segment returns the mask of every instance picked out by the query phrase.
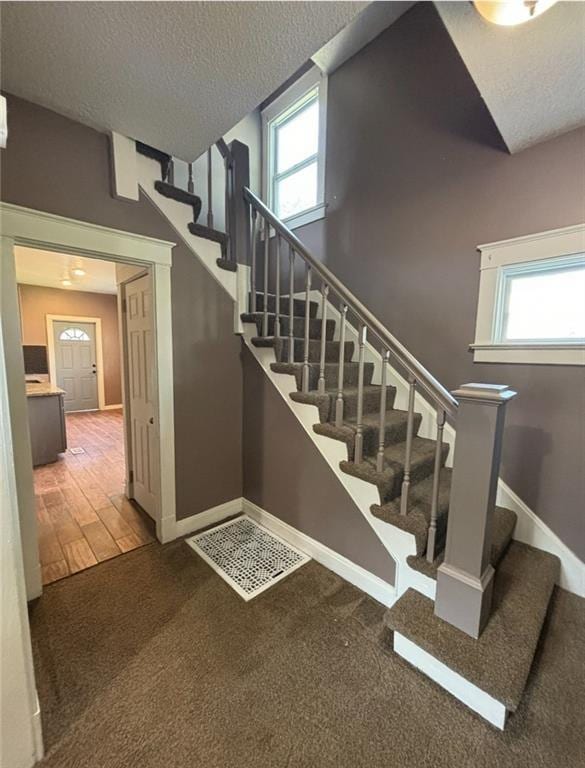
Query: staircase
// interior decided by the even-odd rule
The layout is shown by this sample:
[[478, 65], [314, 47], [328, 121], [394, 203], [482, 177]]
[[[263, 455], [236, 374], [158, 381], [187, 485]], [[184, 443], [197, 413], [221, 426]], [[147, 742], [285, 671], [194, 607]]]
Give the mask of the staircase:
[[[559, 569], [557, 557], [512, 540], [516, 521], [515, 512], [494, 505], [506, 403], [515, 395], [505, 387], [469, 384], [452, 394], [440, 384], [247, 187], [238, 190], [250, 211], [248, 242], [237, 250], [247, 256], [250, 281], [247, 310], [241, 314], [245, 341], [257, 355], [271, 355], [270, 372], [292, 382], [291, 402], [312, 408], [314, 434], [338, 445], [343, 455], [334, 470], [347, 479], [347, 489], [368, 489], [363, 496], [377, 503], [357, 504], [397, 563], [396, 599], [387, 611], [386, 622], [394, 637], [394, 650], [496, 726], [503, 729], [507, 714], [517, 708], [528, 676]], [[195, 229], [202, 201], [169, 182], [167, 159], [154, 157], [161, 162], [163, 179], [155, 184], [156, 192], [192, 207]], [[423, 414], [431, 409], [435, 420], [434, 436], [422, 430]], [[214, 232], [206, 227], [197, 234], [222, 243]], [[223, 250], [220, 267], [238, 270], [235, 259], [226, 265]], [[445, 432], [457, 433], [454, 455]], [[407, 393], [397, 408], [398, 389]], [[137, 149], [152, 158], [154, 150]]]

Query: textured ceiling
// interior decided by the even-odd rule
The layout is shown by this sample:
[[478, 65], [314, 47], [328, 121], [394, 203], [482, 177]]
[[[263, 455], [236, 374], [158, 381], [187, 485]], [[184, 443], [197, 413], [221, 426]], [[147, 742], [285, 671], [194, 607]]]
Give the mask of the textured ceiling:
[[585, 124], [585, 2], [560, 2], [538, 18], [517, 27], [502, 27], [487, 22], [476, 12], [470, 2], [436, 2], [437, 7], [443, 21], [479, 90], [510, 151], [516, 152], [541, 141]]
[[2, 89], [101, 130], [113, 130], [146, 142], [186, 160], [191, 161], [253, 109], [363, 9], [366, 2], [3, 2], [1, 6]]
[[[67, 290], [116, 294], [117, 290], [115, 263], [97, 259], [78, 257], [66, 254], [16, 246], [15, 251], [16, 278], [18, 283], [57, 288]], [[77, 277], [70, 274], [70, 270], [75, 267], [80, 267], [85, 270], [85, 275]], [[68, 287], [63, 286], [61, 280], [67, 276], [72, 280], [72, 285]]]
[[370, 42], [414, 5], [414, 2], [393, 1], [395, 2], [373, 2], [333, 38], [324, 45], [318, 52], [313, 55], [312, 59], [322, 71], [328, 74], [332, 73], [347, 60]]

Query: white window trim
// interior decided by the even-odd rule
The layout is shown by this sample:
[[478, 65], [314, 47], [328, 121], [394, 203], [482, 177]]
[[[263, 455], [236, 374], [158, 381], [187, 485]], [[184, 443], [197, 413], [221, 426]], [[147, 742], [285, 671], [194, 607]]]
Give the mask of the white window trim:
[[262, 193], [263, 199], [270, 208], [274, 210], [274, 202], [272, 198], [272, 190], [273, 160], [271, 156], [270, 138], [271, 124], [288, 109], [314, 88], [318, 86], [319, 122], [319, 132], [317, 158], [317, 205], [283, 220], [286, 225], [291, 229], [322, 219], [325, 215], [326, 207], [324, 198], [325, 188], [325, 169], [327, 102], [327, 77], [317, 67], [313, 67], [266, 107], [261, 113], [262, 125]]
[[471, 346], [474, 356], [474, 362], [561, 365], [585, 365], [585, 344], [578, 342], [499, 342], [499, 320], [498, 303], [501, 296], [502, 276], [506, 268], [528, 262], [549, 261], [558, 257], [569, 257], [585, 252], [585, 223], [477, 246], [481, 255], [480, 266], [480, 280], [475, 339]]

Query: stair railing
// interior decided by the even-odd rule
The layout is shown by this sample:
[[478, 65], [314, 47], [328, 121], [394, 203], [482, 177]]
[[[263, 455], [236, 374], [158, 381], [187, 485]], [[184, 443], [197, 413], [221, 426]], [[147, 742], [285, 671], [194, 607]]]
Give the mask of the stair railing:
[[[401, 514], [407, 515], [411, 474], [415, 411], [415, 394], [417, 389], [424, 393], [435, 406], [437, 413], [437, 445], [435, 457], [427, 558], [432, 562], [435, 558], [438, 509], [443, 450], [442, 438], [444, 425], [447, 418], [455, 420], [459, 402], [432, 375], [351, 292], [329, 269], [313, 256], [303, 244], [249, 188], [244, 188], [244, 198], [251, 208], [251, 311], [256, 312], [256, 282], [259, 256], [258, 233], [262, 231], [264, 238], [263, 246], [262, 327], [263, 335], [269, 335], [270, 329], [268, 292], [269, 288], [270, 232], [274, 231], [276, 264], [280, 267], [281, 240], [289, 245], [288, 361], [293, 362], [295, 258], [299, 256], [304, 266], [305, 309], [301, 388], [306, 394], [312, 386], [323, 395], [326, 385], [327, 300], [330, 292], [339, 300], [340, 322], [339, 369], [335, 400], [335, 420], [337, 427], [342, 426], [344, 419], [346, 379], [345, 344], [347, 316], [349, 312], [358, 322], [358, 360], [356, 422], [353, 449], [353, 462], [360, 464], [363, 459], [364, 422], [363, 415], [365, 353], [368, 337], [377, 339], [382, 370], [380, 392], [379, 422], [379, 439], [376, 458], [376, 470], [383, 473], [386, 438], [387, 368], [392, 356], [409, 377], [409, 391], [404, 470], [401, 492]], [[314, 275], [320, 280], [322, 300], [320, 353], [318, 370], [313, 375], [310, 363], [311, 329], [310, 298]], [[273, 335], [278, 338], [280, 321], [280, 275], [275, 284], [276, 300]]]
[[[457, 423], [457, 436], [450, 489], [449, 512], [444, 559], [437, 570], [436, 614], [473, 637], [479, 636], [489, 616], [492, 593], [493, 568], [490, 563], [493, 519], [499, 471], [506, 405], [517, 394], [504, 385], [464, 384], [451, 395], [432, 375], [348, 289], [327, 267], [317, 260], [303, 244], [249, 188], [244, 187], [243, 197], [251, 212], [251, 310], [256, 311], [256, 271], [258, 267], [258, 234], [262, 231], [264, 238], [262, 325], [264, 336], [270, 333], [269, 302], [269, 262], [271, 257], [270, 238], [274, 231], [276, 267], [275, 314], [272, 332], [277, 339], [281, 330], [280, 281], [280, 258], [282, 241], [289, 246], [288, 355], [289, 363], [295, 360], [294, 340], [301, 332], [294, 333], [295, 258], [299, 257], [304, 267], [305, 314], [302, 359], [302, 390], [306, 393], [311, 387], [323, 395], [327, 384], [327, 306], [330, 292], [338, 299], [340, 316], [339, 373], [335, 389], [335, 424], [341, 426], [344, 420], [346, 379], [345, 364], [345, 340], [348, 313], [358, 321], [358, 366], [356, 420], [352, 459], [359, 464], [363, 459], [364, 421], [363, 413], [365, 350], [369, 334], [378, 343], [381, 366], [379, 417], [379, 438], [376, 456], [376, 470], [382, 474], [385, 467], [387, 388], [387, 370], [392, 357], [407, 374], [409, 385], [403, 478], [401, 488], [401, 515], [408, 514], [410, 485], [413, 472], [413, 452], [416, 394], [419, 390], [433, 403], [436, 413], [436, 440], [433, 467], [430, 515], [425, 558], [432, 563], [437, 558], [439, 501], [444, 453], [443, 434], [447, 419]], [[311, 324], [310, 301], [314, 275], [320, 280], [322, 308], [318, 374], [311, 366]]]

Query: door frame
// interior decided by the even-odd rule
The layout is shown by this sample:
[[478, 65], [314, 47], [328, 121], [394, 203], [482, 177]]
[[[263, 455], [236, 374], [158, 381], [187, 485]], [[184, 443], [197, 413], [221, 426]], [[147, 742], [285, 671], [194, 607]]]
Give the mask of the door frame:
[[46, 314], [46, 324], [48, 348], [48, 359], [49, 379], [52, 384], [57, 385], [57, 374], [56, 355], [53, 322], [90, 323], [95, 324], [96, 332], [97, 386], [98, 410], [105, 410], [122, 407], [121, 404], [105, 406], [105, 382], [103, 364], [103, 346], [101, 318], [95, 317], [87, 317], [71, 315], [62, 315]]
[[[0, 201], [1, 257], [12, 262], [11, 272], [14, 277], [14, 246], [19, 245], [117, 262], [150, 269], [153, 283], [154, 335], [155, 345], [157, 397], [155, 416], [157, 427], [156, 435], [159, 443], [156, 518], [156, 538], [163, 543], [175, 539], [176, 533], [175, 451], [171, 281], [172, 249], [175, 243], [72, 219]], [[28, 422], [24, 387], [10, 391], [10, 409], [19, 428], [28, 435]], [[5, 321], [16, 325], [11, 337], [12, 343], [21, 342], [19, 313]], [[32, 469], [23, 474], [30, 479], [22, 491], [22, 501], [35, 498], [27, 484], [32, 485]], [[24, 509], [19, 492], [19, 507], [21, 516], [35, 516], [35, 510]], [[16, 280], [13, 276], [11, 289], [16, 297]], [[12, 352], [22, 361], [22, 348]], [[32, 461], [29, 454], [23, 458], [32, 467]], [[24, 367], [22, 363], [22, 382], [24, 380]]]

